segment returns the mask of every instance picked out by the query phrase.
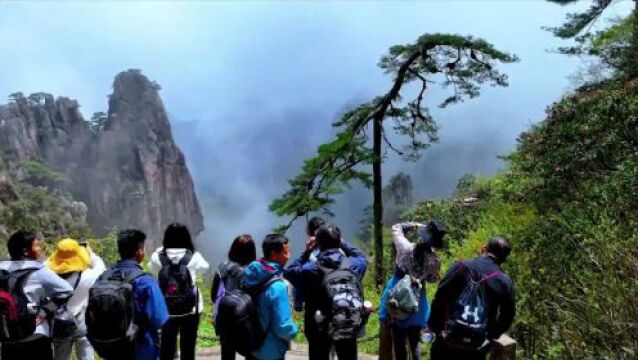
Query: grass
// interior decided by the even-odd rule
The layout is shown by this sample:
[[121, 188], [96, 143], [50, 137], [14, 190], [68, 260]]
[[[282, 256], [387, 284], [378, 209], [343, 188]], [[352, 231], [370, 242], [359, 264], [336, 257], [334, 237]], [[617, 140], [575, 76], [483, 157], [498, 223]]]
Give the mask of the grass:
[[220, 344], [216, 338], [216, 333], [212, 323], [213, 315], [213, 306], [210, 295], [211, 290], [209, 286], [203, 283], [202, 279], [198, 279], [198, 286], [202, 294], [204, 301], [204, 310], [200, 317], [200, 322], [198, 331], [197, 348], [209, 348]]

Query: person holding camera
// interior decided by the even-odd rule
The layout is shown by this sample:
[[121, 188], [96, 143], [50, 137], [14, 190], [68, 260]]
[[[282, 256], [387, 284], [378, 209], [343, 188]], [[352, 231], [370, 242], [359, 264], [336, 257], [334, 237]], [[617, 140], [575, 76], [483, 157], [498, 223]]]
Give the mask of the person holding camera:
[[[447, 232], [446, 227], [439, 221], [433, 220], [425, 224], [411, 222], [395, 224], [392, 228], [393, 243], [396, 249], [395, 268], [394, 273], [385, 286], [380, 302], [379, 316], [386, 329], [390, 329], [391, 345], [395, 360], [403, 360], [408, 358], [408, 352], [412, 359], [421, 359], [419, 345], [422, 331], [426, 328], [429, 312], [425, 283], [436, 283], [439, 279], [440, 261], [434, 250], [442, 248], [444, 244], [443, 239]], [[407, 234], [414, 232], [419, 240], [415, 242], [408, 241]]]
[[88, 303], [89, 290], [93, 286], [100, 275], [107, 269], [101, 258], [94, 253], [86, 243], [81, 243], [69, 238], [59, 240], [56, 250], [46, 262], [47, 267], [64, 279], [74, 290], [66, 306], [69, 319], [55, 318], [53, 332], [54, 360], [70, 360], [73, 346], [75, 346], [75, 352], [77, 360], [94, 360], [94, 351], [86, 336], [85, 314]]

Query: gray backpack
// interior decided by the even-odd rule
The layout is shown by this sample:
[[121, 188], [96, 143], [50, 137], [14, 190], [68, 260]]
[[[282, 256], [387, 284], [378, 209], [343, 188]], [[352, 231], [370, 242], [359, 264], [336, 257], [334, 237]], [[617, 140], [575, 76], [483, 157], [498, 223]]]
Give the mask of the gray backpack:
[[348, 258], [344, 257], [339, 267], [335, 269], [319, 266], [323, 273], [323, 279], [322, 283], [323, 291], [326, 301], [326, 321], [321, 328], [325, 329], [332, 340], [336, 341], [346, 339], [356, 339], [363, 324], [363, 304], [364, 300], [360, 282], [357, 276], [350, 268], [350, 262]]
[[421, 289], [421, 283], [410, 275], [406, 274], [402, 279], [398, 281], [390, 291], [387, 298], [386, 303], [390, 315], [393, 319], [402, 320], [406, 319], [417, 312], [419, 307], [419, 297]]

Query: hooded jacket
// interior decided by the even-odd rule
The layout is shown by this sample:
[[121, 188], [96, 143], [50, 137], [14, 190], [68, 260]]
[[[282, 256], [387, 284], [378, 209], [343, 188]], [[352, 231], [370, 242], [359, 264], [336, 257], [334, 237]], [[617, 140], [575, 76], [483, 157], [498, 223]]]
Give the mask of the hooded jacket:
[[62, 303], [73, 295], [73, 288], [67, 282], [52, 271], [44, 266], [42, 262], [34, 260], [21, 260], [19, 261], [4, 261], [0, 262], [0, 270], [5, 270], [11, 272], [19, 270], [32, 269], [34, 270], [27, 278], [24, 283], [24, 292], [28, 300], [28, 308], [32, 314], [37, 314], [37, 325], [33, 336], [27, 338], [21, 341], [28, 341], [39, 335], [42, 336], [50, 337], [50, 325], [48, 320], [46, 319], [47, 315], [42, 307], [51, 301], [53, 301], [58, 304]]
[[342, 242], [341, 248], [335, 249], [328, 249], [318, 254], [316, 262], [310, 262], [311, 251], [306, 251], [290, 265], [286, 269], [284, 273], [285, 278], [294, 286], [302, 291], [306, 304], [304, 315], [304, 323], [306, 335], [312, 337], [318, 332], [318, 328], [314, 318], [315, 312], [322, 307], [323, 296], [319, 296], [318, 291], [322, 291], [323, 272], [318, 266], [334, 269], [338, 268], [345, 257], [349, 258], [350, 264], [350, 268], [361, 280], [365, 274], [367, 267], [367, 260], [365, 256], [361, 251], [345, 242]]
[[[290, 346], [290, 342], [296, 335], [298, 331], [297, 325], [293, 323], [287, 285], [281, 278], [281, 281], [276, 281], [260, 292], [257, 298], [257, 308], [260, 324], [267, 334], [263, 344], [257, 351], [253, 352], [253, 356], [258, 359], [267, 360], [280, 359], [284, 357]], [[265, 282], [272, 276], [281, 276], [282, 272], [282, 266], [277, 263], [261, 260], [252, 262], [244, 269], [242, 281], [247, 288], [253, 288]]]
[[[204, 308], [204, 301], [201, 292], [197, 286], [197, 274], [199, 274], [206, 278], [210, 279], [209, 274], [210, 265], [199, 252], [195, 251], [193, 254], [188, 266], [191, 278], [193, 281], [198, 293], [198, 305], [197, 309], [193, 308], [192, 313], [199, 312], [197, 313], [202, 313]], [[159, 255], [165, 249], [160, 246], [151, 256], [148, 265], [149, 272], [156, 276], [161, 270], [162, 266]], [[177, 264], [183, 258], [186, 253], [187, 249], [183, 248], [167, 248], [166, 253], [168, 258], [173, 264]]]

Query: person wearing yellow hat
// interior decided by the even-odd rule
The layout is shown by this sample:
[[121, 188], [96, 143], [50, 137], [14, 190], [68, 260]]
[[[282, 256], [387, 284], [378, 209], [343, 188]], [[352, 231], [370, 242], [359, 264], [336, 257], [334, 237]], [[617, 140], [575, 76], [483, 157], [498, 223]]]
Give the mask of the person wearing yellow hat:
[[68, 313], [75, 319], [75, 328], [72, 333], [56, 336], [55, 324], [53, 333], [54, 337], [53, 343], [54, 360], [70, 360], [73, 346], [75, 345], [76, 359], [81, 360], [94, 360], [94, 351], [86, 336], [85, 314], [88, 303], [89, 290], [106, 268], [102, 259], [98, 256], [87, 246], [69, 238], [59, 240], [55, 251], [46, 262], [47, 267], [67, 281], [74, 289], [73, 295], [69, 300], [67, 304]]
[[47, 261], [46, 264], [50, 269], [59, 275], [67, 274], [75, 272], [81, 272], [91, 267], [91, 262], [88, 249], [82, 246], [75, 240], [67, 238], [58, 241], [57, 248]]

